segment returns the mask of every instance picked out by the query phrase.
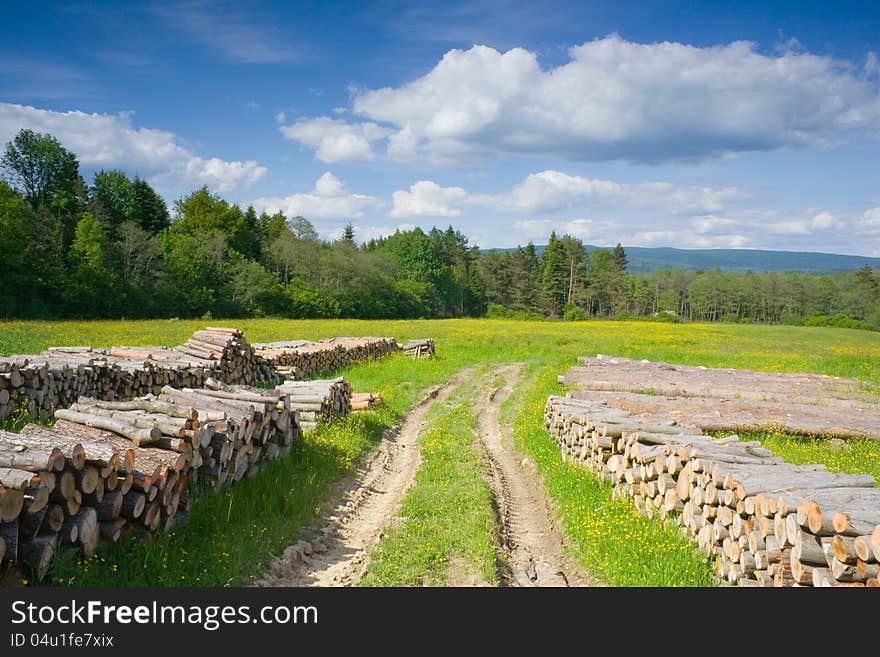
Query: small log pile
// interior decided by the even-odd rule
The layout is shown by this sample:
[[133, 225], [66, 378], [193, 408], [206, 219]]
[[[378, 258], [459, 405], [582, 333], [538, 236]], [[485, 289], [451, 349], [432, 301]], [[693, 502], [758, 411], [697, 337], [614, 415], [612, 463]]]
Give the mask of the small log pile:
[[357, 362], [381, 358], [402, 348], [394, 339], [373, 337], [351, 338], [342, 337], [326, 339], [316, 342], [302, 340], [265, 343], [258, 343], [253, 345], [257, 355], [275, 366], [279, 374], [289, 379], [300, 380], [318, 375], [332, 372]]
[[0, 560], [28, 566], [38, 580], [46, 576], [57, 544], [77, 546], [86, 557], [96, 552], [100, 541], [115, 542], [125, 533], [148, 534], [159, 529], [169, 531], [180, 518], [187, 516], [193, 503], [192, 486], [201, 478], [216, 488], [255, 474], [261, 462], [288, 454], [300, 432], [296, 412], [291, 410], [285, 395], [273, 390], [223, 385], [209, 378], [210, 389], [162, 387], [159, 395], [149, 395], [129, 401], [104, 401], [82, 396], [68, 409], [58, 409], [52, 429], [29, 423], [17, 434], [0, 431]]
[[381, 403], [381, 396], [377, 393], [368, 392], [366, 393], [358, 393], [352, 392], [350, 400], [351, 412], [368, 410]]
[[581, 465], [614, 485], [614, 496], [631, 499], [641, 514], [677, 522], [707, 557], [715, 557], [721, 580], [744, 586], [877, 586], [880, 552], [880, 494], [871, 475], [851, 475], [828, 472], [823, 465], [790, 465], [755, 442], [740, 441], [736, 435], [714, 440], [674, 421], [649, 421], [596, 400], [550, 396], [545, 411], [545, 427], [558, 444], [565, 461]]
[[348, 414], [351, 410], [352, 387], [343, 377], [333, 379], [325, 380], [297, 381], [289, 380], [276, 387], [276, 391], [283, 395], [290, 409], [298, 413], [299, 423], [303, 432], [308, 432], [314, 429], [319, 421], [330, 421], [336, 417]]
[[411, 339], [403, 346], [404, 354], [418, 359], [422, 357], [431, 358], [435, 356], [435, 343], [433, 339]]
[[24, 406], [32, 414], [39, 410], [48, 411], [69, 406], [81, 395], [109, 401], [128, 399], [147, 394], [158, 394], [163, 386], [186, 387], [202, 387], [208, 377], [216, 377], [227, 383], [251, 385], [258, 382], [279, 383], [282, 379], [274, 370], [273, 364], [259, 357], [240, 331], [229, 328], [208, 327], [195, 333], [185, 344], [175, 348], [159, 347], [113, 347], [109, 349], [86, 347], [51, 347], [39, 355], [15, 355], [0, 359], [0, 421], [4, 420], [19, 406]]

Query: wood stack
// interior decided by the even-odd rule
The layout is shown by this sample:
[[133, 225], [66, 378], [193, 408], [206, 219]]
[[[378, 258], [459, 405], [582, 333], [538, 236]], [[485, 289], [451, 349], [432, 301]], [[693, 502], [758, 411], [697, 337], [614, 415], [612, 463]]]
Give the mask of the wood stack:
[[263, 460], [277, 458], [289, 453], [299, 432], [296, 412], [291, 410], [285, 395], [273, 390], [224, 385], [210, 378], [205, 389], [163, 387], [158, 395], [149, 395], [129, 401], [104, 401], [82, 396], [68, 409], [56, 410], [57, 421], [51, 429], [35, 424], [26, 425], [19, 434], [0, 432], [0, 549], [3, 561], [28, 565], [38, 580], [45, 576], [57, 544], [76, 545], [87, 557], [95, 552], [100, 540], [113, 542], [125, 532], [133, 531], [146, 534], [161, 528], [167, 532], [193, 504], [192, 486], [201, 477], [218, 487], [254, 474]]
[[411, 339], [403, 346], [404, 354], [418, 359], [422, 357], [431, 358], [435, 356], [435, 343], [433, 339]]
[[351, 411], [361, 411], [370, 409], [381, 403], [381, 396], [377, 393], [367, 392], [369, 393], [353, 393], [351, 394], [350, 403]]
[[855, 380], [812, 374], [781, 373], [699, 367], [599, 355], [594, 358], [580, 358], [581, 365], [573, 367], [558, 379], [566, 386], [577, 386], [582, 394], [638, 416], [658, 421], [685, 418], [704, 432], [780, 431], [791, 434], [818, 437], [857, 438], [880, 438], [880, 402], [874, 397], [862, 394], [863, 383]]
[[715, 558], [721, 579], [744, 586], [846, 586], [876, 584], [880, 539], [880, 493], [870, 475], [850, 475], [828, 472], [823, 465], [790, 465], [755, 442], [740, 441], [736, 435], [716, 440], [674, 421], [657, 422], [635, 417], [624, 411], [596, 400], [550, 396], [545, 411], [545, 427], [558, 443], [564, 460], [584, 466], [603, 479], [613, 482], [615, 496], [631, 498], [640, 514], [676, 521], [706, 556]]
[[272, 382], [276, 376], [273, 364], [256, 354], [255, 348], [246, 341], [242, 332], [234, 328], [209, 327], [195, 332], [189, 340], [176, 349], [189, 355], [217, 362], [214, 375], [226, 383], [252, 385], [259, 382]]
[[147, 394], [158, 394], [163, 386], [186, 387], [201, 387], [210, 376], [231, 384], [278, 383], [283, 379], [274, 370], [273, 364], [256, 355], [253, 348], [236, 329], [210, 327], [195, 333], [185, 344], [175, 348], [159, 347], [114, 347], [106, 350], [89, 347], [51, 347], [39, 355], [15, 355], [0, 359], [0, 421], [4, 420], [17, 408], [22, 406], [33, 415], [37, 410], [50, 411], [68, 406], [82, 395], [110, 401], [129, 399]]
[[325, 380], [297, 381], [289, 380], [276, 387], [276, 391], [283, 394], [291, 410], [299, 411], [299, 423], [305, 433], [316, 427], [319, 421], [329, 421], [336, 417], [348, 414], [351, 410], [352, 387], [343, 377], [333, 379]]
[[402, 349], [393, 338], [382, 338], [374, 337], [352, 338], [341, 337], [312, 342], [303, 340], [253, 344], [257, 355], [275, 365], [279, 374], [289, 379], [300, 380], [314, 376], [333, 372], [356, 362], [377, 359]]

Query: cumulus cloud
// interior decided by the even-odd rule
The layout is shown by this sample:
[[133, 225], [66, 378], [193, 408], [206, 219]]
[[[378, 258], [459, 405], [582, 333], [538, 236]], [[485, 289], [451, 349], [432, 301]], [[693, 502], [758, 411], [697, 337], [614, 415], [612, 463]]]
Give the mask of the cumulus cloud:
[[559, 235], [566, 234], [584, 240], [589, 240], [596, 236], [596, 222], [590, 219], [577, 219], [569, 221], [556, 221], [547, 219], [539, 220], [516, 221], [513, 226], [529, 239], [546, 239], [552, 231], [556, 231]]
[[403, 159], [422, 157], [443, 163], [510, 154], [543, 154], [578, 160], [620, 159], [643, 162], [710, 158], [732, 153], [831, 145], [853, 131], [880, 127], [880, 97], [871, 72], [877, 67], [870, 58], [864, 68], [790, 47], [772, 55], [760, 54], [753, 43], [742, 41], [711, 47], [697, 47], [673, 42], [638, 44], [613, 35], [570, 48], [568, 63], [543, 71], [535, 53], [518, 47], [503, 53], [482, 44], [467, 50], [449, 50], [430, 72], [404, 85], [357, 92], [352, 107], [354, 114], [395, 128], [389, 134], [387, 150], [389, 157]]
[[375, 157], [370, 143], [390, 135], [392, 131], [371, 122], [349, 124], [343, 120], [326, 117], [298, 121], [291, 125], [281, 126], [280, 130], [284, 136], [316, 150], [315, 157], [325, 163], [350, 162], [371, 160]]
[[257, 210], [272, 214], [280, 211], [287, 216], [301, 215], [309, 219], [344, 219], [361, 218], [368, 212], [379, 210], [385, 202], [375, 197], [348, 192], [341, 181], [328, 171], [323, 174], [316, 182], [313, 191], [294, 194], [284, 197], [262, 197], [254, 200], [253, 204]]
[[104, 114], [77, 111], [57, 112], [16, 104], [0, 103], [0, 144], [11, 140], [19, 130], [26, 128], [54, 135], [65, 147], [74, 152], [83, 165], [97, 167], [118, 167], [149, 175], [160, 180], [172, 177], [179, 178], [192, 185], [207, 185], [218, 192], [227, 192], [241, 186], [248, 186], [265, 176], [267, 169], [254, 161], [228, 161], [216, 157], [204, 158], [196, 155], [178, 143], [178, 138], [171, 132], [155, 129], [133, 127], [132, 113]]
[[[719, 212], [731, 201], [746, 198], [746, 193], [734, 187], [720, 188], [676, 185], [668, 182], [620, 183], [609, 180], [585, 178], [554, 170], [545, 170], [528, 176], [506, 193], [490, 195], [471, 195], [466, 198], [461, 188], [446, 188], [450, 190], [458, 190], [456, 201], [460, 204], [478, 205], [503, 211], [511, 211], [527, 214], [556, 214], [568, 210], [581, 210], [589, 208], [626, 205], [630, 207], [661, 211], [677, 215]], [[427, 191], [431, 191], [430, 185], [439, 190], [435, 184], [423, 181]], [[394, 192], [398, 194], [409, 194], [405, 192]]]
[[393, 200], [393, 207], [390, 213], [391, 217], [431, 216], [444, 217], [456, 217], [461, 215], [461, 210], [455, 206], [467, 197], [467, 192], [461, 187], [442, 187], [432, 181], [418, 181], [411, 185], [409, 191], [395, 191], [392, 196]]

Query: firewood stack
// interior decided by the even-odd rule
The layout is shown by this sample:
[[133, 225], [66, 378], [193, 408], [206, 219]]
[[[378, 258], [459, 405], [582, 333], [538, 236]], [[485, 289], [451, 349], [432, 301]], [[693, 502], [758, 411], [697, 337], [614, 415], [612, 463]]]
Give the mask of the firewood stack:
[[275, 365], [279, 374], [289, 379], [299, 380], [318, 375], [333, 372], [356, 362], [381, 358], [402, 348], [391, 338], [366, 337], [360, 338], [343, 338], [326, 339], [318, 342], [312, 342], [303, 340], [266, 343], [258, 343], [253, 345], [257, 355]]
[[560, 447], [564, 461], [581, 465], [614, 485], [614, 496], [631, 498], [640, 514], [677, 522], [707, 557], [714, 557], [722, 580], [744, 586], [877, 586], [880, 552], [880, 494], [871, 475], [851, 475], [828, 472], [823, 465], [790, 465], [755, 442], [740, 441], [736, 435], [715, 439], [673, 421], [651, 422], [595, 400], [550, 396], [545, 411], [545, 427]]
[[381, 403], [381, 396], [377, 393], [368, 392], [366, 393], [358, 393], [352, 392], [350, 402], [352, 412], [359, 411], [368, 410]]
[[209, 378], [210, 389], [162, 387], [159, 394], [116, 403], [82, 396], [69, 408], [56, 411], [56, 422], [51, 429], [35, 424], [26, 425], [19, 434], [0, 432], [0, 552], [4, 561], [29, 566], [38, 580], [44, 578], [58, 543], [77, 545], [87, 557], [95, 552], [100, 541], [115, 542], [125, 531], [147, 534], [158, 529], [170, 530], [178, 519], [187, 515], [193, 502], [192, 485], [202, 477], [216, 488], [256, 473], [260, 463], [289, 453], [299, 432], [296, 412], [291, 410], [286, 397], [276, 391], [220, 384]]
[[82, 395], [110, 401], [132, 398], [150, 393], [157, 394], [165, 384], [180, 387], [201, 387], [209, 376], [231, 384], [278, 383], [283, 379], [275, 372], [273, 364], [257, 355], [237, 329], [209, 327], [194, 333], [185, 344], [175, 348], [159, 347], [115, 347], [108, 349], [85, 347], [51, 347], [39, 355], [15, 355], [0, 359], [0, 422], [5, 419], [21, 404], [31, 413], [67, 407]]
[[304, 433], [313, 430], [319, 421], [329, 421], [336, 417], [348, 414], [351, 410], [352, 387], [343, 377], [333, 379], [327, 380], [297, 381], [289, 380], [276, 387], [276, 391], [280, 392], [286, 400], [291, 410], [299, 413], [299, 423]]
[[425, 358], [432, 358], [435, 354], [435, 343], [433, 339], [414, 339], [408, 341], [403, 347], [405, 355], [413, 357], [417, 359], [424, 357]]
[[234, 328], [208, 327], [197, 332], [183, 345], [176, 349], [188, 355], [216, 362], [214, 375], [226, 383], [251, 385], [263, 381], [272, 382], [276, 376], [273, 364], [257, 355], [253, 346], [246, 341], [242, 332]]

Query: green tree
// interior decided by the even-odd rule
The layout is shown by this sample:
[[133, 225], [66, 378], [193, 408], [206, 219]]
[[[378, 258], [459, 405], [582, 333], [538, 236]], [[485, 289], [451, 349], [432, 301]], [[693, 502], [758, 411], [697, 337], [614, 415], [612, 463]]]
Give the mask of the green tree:
[[79, 165], [75, 155], [64, 148], [56, 138], [49, 134], [38, 133], [23, 128], [7, 146], [2, 161], [2, 167], [10, 184], [21, 192], [33, 209], [39, 213], [47, 211], [60, 222], [62, 234], [62, 251], [69, 247], [80, 214], [87, 198], [86, 186], [79, 174]]
[[231, 205], [218, 196], [211, 194], [205, 186], [184, 198], [179, 200], [175, 204], [176, 219], [172, 225], [173, 231], [195, 236], [219, 233], [224, 236], [229, 247], [244, 255], [253, 253], [257, 236], [249, 230], [244, 213], [237, 205]]
[[627, 272], [628, 260], [624, 249], [618, 241], [612, 252], [613, 258], [618, 268], [623, 272]]
[[49, 134], [37, 133], [28, 129], [22, 129], [7, 146], [2, 162], [7, 178], [13, 186], [21, 190], [25, 198], [35, 210], [44, 206], [73, 212], [79, 209], [83, 201], [82, 194], [84, 186], [78, 170], [78, 161], [73, 153], [65, 149], [57, 139]]
[[353, 245], [355, 244], [355, 233], [353, 224], [350, 222], [345, 225], [341, 239], [343, 241]]
[[156, 236], [145, 230], [133, 221], [126, 221], [117, 228], [117, 239], [111, 244], [111, 252], [115, 261], [114, 268], [118, 274], [121, 288], [124, 292], [124, 298], [121, 302], [126, 316], [150, 317], [167, 315], [168, 311], [164, 306], [164, 299], [158, 291], [165, 274], [165, 264], [162, 249]]
[[289, 228], [298, 239], [307, 240], [318, 241], [319, 237], [312, 223], [304, 217], [297, 215], [289, 221]]
[[568, 235], [564, 235], [561, 240], [568, 270], [567, 281], [566, 303], [582, 304], [585, 299], [585, 290], [584, 279], [586, 259], [586, 249], [581, 241]]
[[42, 263], [30, 263], [26, 258], [26, 245], [31, 243], [34, 220], [34, 212], [28, 203], [4, 181], [0, 181], [0, 260], [3, 272], [0, 284], [0, 312], [4, 316], [13, 316], [24, 313], [28, 300], [36, 291], [34, 287], [36, 282], [32, 277], [33, 267]]
[[74, 239], [69, 250], [70, 276], [67, 282], [66, 293], [69, 306], [75, 314], [87, 317], [103, 317], [111, 313], [114, 297], [113, 292], [115, 276], [108, 266], [108, 244], [106, 234], [97, 219], [91, 213], [86, 213], [77, 225]]
[[104, 213], [107, 218], [109, 226], [113, 231], [123, 222], [137, 222], [139, 218], [139, 208], [133, 182], [120, 170], [100, 171], [95, 174], [90, 196], [99, 202]]
[[542, 269], [541, 284], [541, 291], [546, 311], [552, 317], [561, 317], [568, 293], [569, 273], [568, 260], [563, 243], [557, 237], [554, 230], [542, 255], [541, 262]]
[[136, 220], [142, 229], [154, 235], [167, 228], [170, 224], [170, 216], [166, 203], [145, 180], [136, 177], [133, 182], [133, 187], [137, 209], [136, 214]]

